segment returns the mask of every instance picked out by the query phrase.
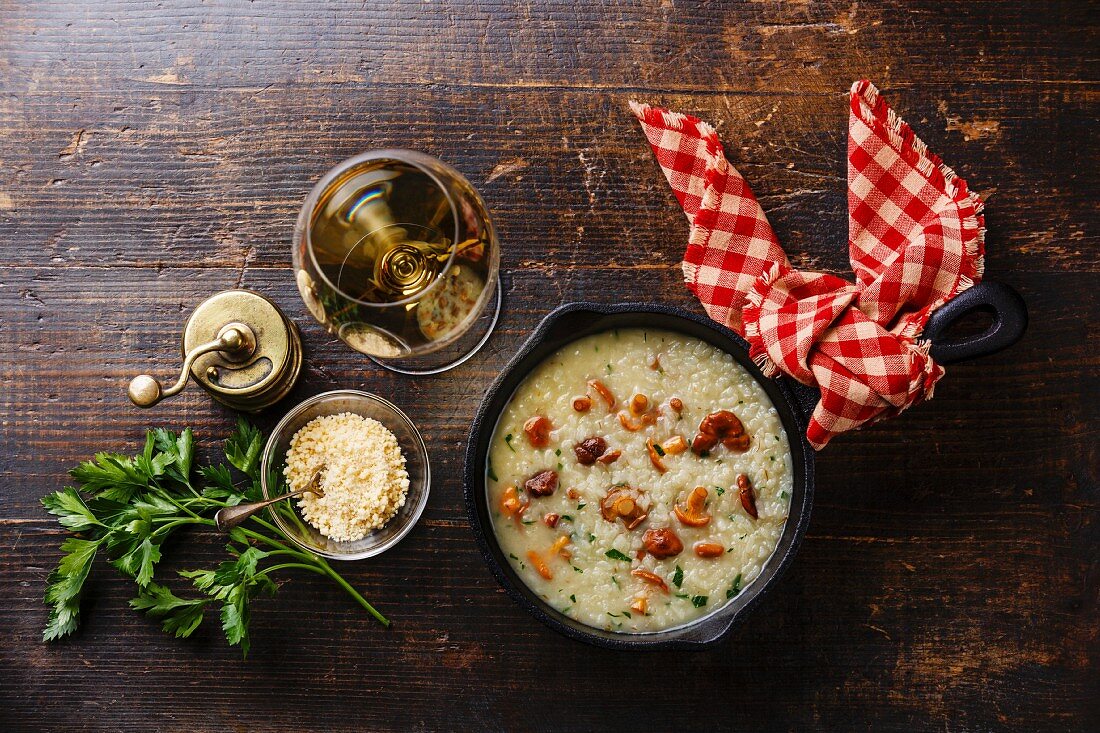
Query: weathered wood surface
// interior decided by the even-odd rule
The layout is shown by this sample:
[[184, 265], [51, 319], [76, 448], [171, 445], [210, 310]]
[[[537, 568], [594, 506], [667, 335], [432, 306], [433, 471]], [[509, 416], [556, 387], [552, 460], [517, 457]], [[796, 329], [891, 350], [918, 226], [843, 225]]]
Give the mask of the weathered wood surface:
[[[1097, 15], [1092, 3], [955, 2], [639, 3], [504, 2], [0, 2], [0, 630], [0, 721], [6, 730], [659, 730], [663, 729], [1100, 730], [1098, 395]], [[787, 248], [800, 263], [845, 273], [844, 149], [847, 87], [859, 76], [871, 77], [932, 147], [989, 199], [988, 276], [1010, 282], [1026, 295], [1034, 322], [1024, 342], [1005, 354], [952, 368], [933, 401], [884, 426], [836, 440], [821, 456], [813, 523], [797, 562], [776, 592], [725, 644], [697, 654], [623, 654], [571, 643], [531, 620], [497, 587], [476, 551], [461, 503], [460, 469], [466, 431], [484, 386], [542, 315], [565, 300], [654, 300], [696, 307], [676, 273], [687, 226], [624, 105], [631, 97], [690, 111], [718, 124], [731, 158], [750, 180]], [[62, 535], [38, 505], [38, 497], [65, 484], [65, 470], [97, 449], [134, 449], [146, 425], [193, 426], [208, 450], [226, 433], [235, 417], [194, 388], [148, 413], [129, 407], [122, 385], [139, 370], [166, 374], [178, 364], [178, 329], [190, 308], [215, 290], [239, 285], [267, 292], [301, 324], [310, 365], [294, 396], [262, 417], [267, 427], [296, 399], [337, 386], [365, 388], [391, 397], [430, 435], [436, 482], [424, 520], [400, 546], [379, 559], [348, 566], [347, 574], [396, 624], [383, 631], [324, 580], [295, 576], [274, 601], [256, 604], [253, 651], [243, 663], [212, 623], [188, 642], [173, 641], [124, 606], [131, 589], [109, 571], [95, 572], [83, 629], [69, 642], [42, 645], [42, 592]], [[289, 274], [289, 235], [299, 202], [320, 172], [347, 154], [385, 146], [411, 146], [439, 155], [464, 171], [487, 198], [503, 239], [507, 310], [487, 352], [449, 375], [415, 381], [384, 373], [322, 333], [300, 305]], [[176, 553], [188, 565], [220, 556], [217, 538], [193, 536]]]

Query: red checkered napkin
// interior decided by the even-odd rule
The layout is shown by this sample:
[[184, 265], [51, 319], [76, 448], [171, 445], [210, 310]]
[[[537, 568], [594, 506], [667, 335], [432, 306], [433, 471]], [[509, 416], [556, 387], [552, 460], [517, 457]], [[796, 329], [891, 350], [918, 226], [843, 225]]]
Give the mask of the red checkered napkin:
[[694, 117], [634, 103], [630, 104], [692, 226], [682, 265], [686, 281], [712, 318], [738, 331], [750, 341], [752, 356], [769, 377], [782, 372], [822, 392], [806, 434], [817, 450], [838, 434], [896, 414], [929, 397], [945, 371], [928, 356], [928, 344], [919, 338], [932, 311], [979, 280], [983, 269], [984, 225], [981, 200], [913, 134], [910, 128], [881, 100], [877, 89], [865, 79], [851, 89], [848, 149], [849, 251], [855, 283], [827, 274], [794, 270], [744, 178], [728, 163], [714, 129]]

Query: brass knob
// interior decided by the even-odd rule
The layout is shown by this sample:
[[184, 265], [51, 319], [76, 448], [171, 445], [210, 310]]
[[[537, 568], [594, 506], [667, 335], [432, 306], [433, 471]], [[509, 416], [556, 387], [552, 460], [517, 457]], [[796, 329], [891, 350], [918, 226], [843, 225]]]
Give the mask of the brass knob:
[[255, 349], [255, 335], [247, 325], [239, 323], [230, 323], [222, 328], [216, 340], [199, 345], [187, 353], [177, 382], [166, 389], [151, 375], [139, 375], [132, 379], [128, 388], [129, 399], [137, 406], [144, 408], [152, 407], [164, 398], [172, 396], [182, 391], [188, 380], [192, 366], [197, 358], [213, 351], [222, 352], [227, 359], [237, 361], [248, 358]]

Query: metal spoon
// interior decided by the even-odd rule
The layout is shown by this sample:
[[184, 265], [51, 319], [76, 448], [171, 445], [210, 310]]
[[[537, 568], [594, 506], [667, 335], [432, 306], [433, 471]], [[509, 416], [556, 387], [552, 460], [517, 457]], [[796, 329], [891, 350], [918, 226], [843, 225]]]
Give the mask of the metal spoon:
[[322, 498], [325, 492], [320, 486], [320, 479], [325, 467], [321, 466], [313, 476], [305, 488], [291, 492], [263, 501], [240, 504], [219, 509], [214, 518], [215, 524], [220, 531], [227, 532], [240, 524], [259, 511], [277, 502], [306, 493], [312, 493]]

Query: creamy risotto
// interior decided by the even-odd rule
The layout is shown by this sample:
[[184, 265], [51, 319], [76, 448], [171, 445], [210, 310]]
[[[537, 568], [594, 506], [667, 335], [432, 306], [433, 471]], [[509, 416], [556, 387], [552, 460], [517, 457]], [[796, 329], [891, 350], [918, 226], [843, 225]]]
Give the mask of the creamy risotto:
[[519, 387], [498, 422], [489, 454], [487, 489], [493, 525], [502, 550], [524, 582], [555, 609], [590, 626], [621, 632], [649, 632], [677, 626], [717, 610], [757, 578], [783, 533], [792, 489], [792, 458], [780, 418], [762, 387], [729, 355], [699, 339], [661, 330], [622, 329], [589, 336], [568, 344], [539, 365]]

